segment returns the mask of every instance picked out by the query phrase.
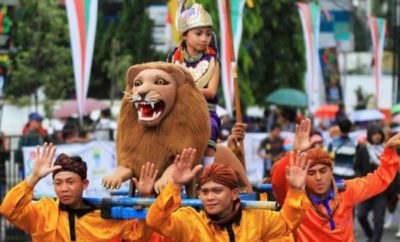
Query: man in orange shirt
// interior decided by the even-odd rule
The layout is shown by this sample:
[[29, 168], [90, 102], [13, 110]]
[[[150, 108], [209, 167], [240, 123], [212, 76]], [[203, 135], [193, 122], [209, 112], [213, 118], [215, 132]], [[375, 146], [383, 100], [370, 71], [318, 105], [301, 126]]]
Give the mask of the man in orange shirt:
[[190, 207], [178, 208], [181, 204], [180, 186], [191, 180], [203, 166], [199, 165], [191, 169], [195, 156], [195, 149], [185, 149], [182, 154], [177, 156], [172, 177], [174, 183], [169, 183], [160, 194], [150, 208], [146, 218], [146, 224], [158, 232], [176, 241], [194, 242], [203, 241], [221, 242], [226, 241], [248, 242], [252, 241], [256, 242], [279, 238], [288, 234], [298, 226], [305, 210], [310, 206], [304, 190], [306, 173], [308, 167], [305, 157], [291, 155], [291, 164], [287, 167], [285, 176], [290, 186], [285, 204], [280, 212], [266, 210], [242, 208], [239, 196], [238, 179], [232, 168], [226, 165], [214, 163], [205, 168], [199, 180], [199, 189], [200, 197], [205, 209], [199, 212]]
[[[313, 206], [307, 210], [301, 224], [293, 233], [295, 241], [318, 242], [322, 241], [337, 242], [341, 241], [350, 242], [354, 241], [353, 226], [353, 209], [357, 204], [384, 191], [392, 181], [397, 173], [399, 168], [398, 157], [396, 151], [396, 147], [400, 145], [400, 133], [393, 137], [385, 144], [385, 148], [381, 158], [381, 163], [378, 169], [364, 177], [347, 180], [344, 181], [345, 189], [338, 191], [332, 172], [333, 162], [327, 153], [319, 148], [307, 149], [312, 146], [309, 140], [309, 135], [311, 127], [310, 120], [306, 119], [296, 129], [296, 135], [294, 143], [294, 147], [295, 151], [305, 151], [310, 167], [307, 172], [306, 185], [307, 195]], [[286, 195], [287, 185], [282, 176], [289, 161], [288, 154], [273, 167], [272, 180], [273, 189], [277, 198], [278, 202], [282, 204]]]

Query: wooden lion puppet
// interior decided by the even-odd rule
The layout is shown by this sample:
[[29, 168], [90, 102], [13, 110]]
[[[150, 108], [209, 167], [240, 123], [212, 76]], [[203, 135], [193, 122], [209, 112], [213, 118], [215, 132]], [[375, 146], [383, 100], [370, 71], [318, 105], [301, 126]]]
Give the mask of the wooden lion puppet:
[[[141, 167], [147, 162], [153, 162], [158, 170], [159, 178], [155, 185], [162, 187], [171, 179], [172, 164], [176, 155], [181, 153], [184, 148], [193, 148], [197, 150], [196, 165], [203, 163], [203, 155], [207, 147], [210, 134], [209, 117], [206, 101], [195, 85], [191, 74], [178, 65], [162, 62], [153, 62], [131, 66], [127, 73], [125, 94], [122, 101], [117, 131], [116, 143], [118, 167], [113, 173], [103, 179], [103, 185], [108, 188], [119, 188], [121, 183], [132, 177], [139, 178]], [[227, 147], [218, 146], [215, 162], [227, 163], [234, 168], [241, 180], [241, 184], [247, 191], [251, 191], [251, 186], [242, 165]]]

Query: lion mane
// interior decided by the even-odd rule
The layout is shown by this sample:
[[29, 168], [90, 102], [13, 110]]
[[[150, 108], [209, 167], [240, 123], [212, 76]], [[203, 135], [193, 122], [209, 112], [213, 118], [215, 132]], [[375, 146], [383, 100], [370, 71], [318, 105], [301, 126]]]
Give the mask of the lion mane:
[[[195, 148], [197, 151], [196, 156], [196, 164], [201, 164], [207, 146], [211, 131], [209, 122], [209, 114], [206, 101], [202, 94], [195, 85], [191, 74], [178, 65], [162, 62], [153, 62], [131, 66], [127, 73], [125, 94], [122, 100], [118, 124], [116, 140], [117, 159], [118, 165], [130, 168], [133, 172], [133, 177], [139, 177], [141, 167], [147, 162], [153, 162], [159, 171], [157, 176], [161, 176], [165, 170], [173, 161], [176, 155], [181, 153], [184, 148]], [[184, 79], [184, 83], [178, 86], [176, 99], [173, 108], [170, 112], [161, 122], [157, 127], [147, 127], [139, 124], [136, 107], [130, 102], [128, 97], [132, 94], [132, 83], [137, 74], [146, 69], [158, 69], [169, 73], [175, 77], [177, 75]]]

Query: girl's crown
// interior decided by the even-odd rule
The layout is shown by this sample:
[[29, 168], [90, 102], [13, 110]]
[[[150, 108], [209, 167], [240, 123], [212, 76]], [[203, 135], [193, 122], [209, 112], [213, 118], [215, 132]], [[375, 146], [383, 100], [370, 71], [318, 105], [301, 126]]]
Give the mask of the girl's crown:
[[206, 11], [204, 9], [202, 5], [196, 3], [194, 4], [189, 8], [185, 10], [184, 7], [184, 2], [186, 1], [180, 1], [180, 7], [178, 7], [177, 18], [177, 28], [181, 35], [182, 34], [191, 29], [198, 27], [212, 27], [212, 20], [210, 14]]

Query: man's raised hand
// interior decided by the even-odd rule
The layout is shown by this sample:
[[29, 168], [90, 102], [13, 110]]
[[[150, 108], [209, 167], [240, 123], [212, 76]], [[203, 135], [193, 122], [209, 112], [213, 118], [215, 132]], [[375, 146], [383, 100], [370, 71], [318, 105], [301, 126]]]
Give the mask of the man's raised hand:
[[193, 179], [197, 172], [201, 170], [203, 166], [199, 165], [195, 166], [192, 170], [193, 163], [195, 159], [196, 151], [195, 149], [189, 148], [188, 149], [184, 149], [181, 154], [182, 155], [177, 155], [174, 162], [174, 169], [172, 174], [173, 182], [178, 185], [182, 185], [187, 183]]
[[297, 190], [301, 190], [305, 189], [305, 182], [309, 166], [309, 162], [307, 160], [306, 155], [305, 153], [295, 152], [291, 152], [290, 155], [289, 164], [286, 168], [286, 179], [288, 183], [289, 186], [293, 189]]
[[56, 151], [56, 147], [51, 143], [44, 143], [42, 150], [40, 146], [38, 146], [37, 145], [35, 155], [33, 166], [32, 173], [27, 179], [29, 185], [33, 187], [39, 180], [56, 170], [61, 169], [61, 166], [52, 166], [52, 162], [54, 158]]
[[294, 151], [304, 151], [312, 147], [312, 143], [310, 140], [311, 127], [311, 123], [310, 119], [306, 118], [305, 120], [301, 121], [300, 125], [296, 125], [295, 132], [295, 136], [293, 146]]
[[139, 182], [136, 178], [132, 178], [133, 181], [139, 193], [140, 197], [146, 197], [150, 196], [153, 191], [154, 184], [157, 176], [158, 170], [155, 170], [154, 165], [154, 163], [147, 162], [145, 166], [144, 164], [141, 169], [140, 177], [139, 178]]

